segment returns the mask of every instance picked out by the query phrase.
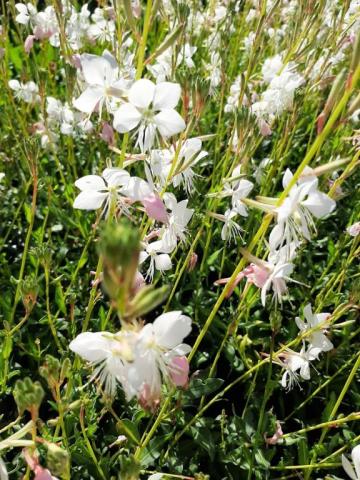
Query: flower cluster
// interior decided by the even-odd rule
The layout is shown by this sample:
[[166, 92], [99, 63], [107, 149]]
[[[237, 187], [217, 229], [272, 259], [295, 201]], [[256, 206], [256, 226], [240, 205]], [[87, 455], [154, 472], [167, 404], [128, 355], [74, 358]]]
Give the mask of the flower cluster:
[[178, 310], [160, 315], [153, 323], [149, 323], [144, 326], [137, 324], [132, 330], [126, 329], [116, 333], [102, 332], [93, 333], [87, 332], [78, 335], [70, 344], [70, 349], [87, 361], [95, 368], [92, 378], [97, 378], [103, 385], [107, 394], [114, 396], [117, 383], [121, 384], [128, 401], [135, 396], [143, 407], [153, 409], [159, 404], [163, 383], [180, 387], [186, 387], [188, 380], [189, 366], [185, 355], [189, 353], [191, 347], [181, 342], [191, 332], [191, 319]]

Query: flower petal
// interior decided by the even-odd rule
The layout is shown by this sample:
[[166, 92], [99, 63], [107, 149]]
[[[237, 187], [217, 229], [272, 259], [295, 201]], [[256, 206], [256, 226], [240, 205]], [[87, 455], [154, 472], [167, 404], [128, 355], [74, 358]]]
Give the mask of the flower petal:
[[129, 91], [128, 98], [130, 103], [135, 106], [139, 108], [148, 108], [153, 100], [155, 91], [155, 84], [151, 81], [147, 79], [140, 79], [133, 84]]
[[83, 177], [82, 177], [75, 182], [75, 186], [78, 188], [82, 191], [93, 191], [93, 190], [97, 191], [105, 189], [106, 187], [105, 183], [103, 178], [97, 175], [87, 175]]
[[81, 112], [90, 114], [94, 111], [99, 103], [102, 99], [104, 95], [104, 90], [100, 87], [96, 87], [90, 86], [76, 99], [73, 102], [74, 107], [81, 111]]
[[153, 103], [154, 110], [171, 109], [175, 108], [179, 101], [181, 93], [181, 89], [179, 84], [170, 82], [161, 82], [156, 85], [154, 94]]
[[317, 218], [322, 218], [329, 214], [334, 210], [336, 206], [336, 202], [327, 195], [322, 192], [315, 190], [317, 191], [310, 192], [307, 199], [301, 202], [303, 206], [309, 209], [312, 214]]
[[160, 133], [163, 137], [168, 137], [177, 134], [185, 129], [186, 125], [183, 119], [179, 114], [179, 113], [172, 109], [163, 109], [154, 117], [154, 121], [157, 126]]
[[348, 476], [353, 480], [357, 480], [357, 478], [354, 470], [350, 462], [345, 456], [346, 455], [342, 455], [342, 464], [343, 468]]
[[93, 362], [95, 363], [100, 362], [106, 359], [108, 354], [110, 341], [104, 335], [110, 335], [106, 332], [85, 332], [78, 335], [75, 339], [70, 342], [69, 348], [80, 356], [87, 361]]
[[168, 349], [174, 348], [178, 345], [182, 343], [183, 339], [191, 332], [191, 319], [184, 315], [183, 316], [181, 311], [172, 311], [161, 315], [154, 321], [153, 326], [157, 342], [161, 346]]
[[108, 194], [109, 193], [103, 193], [96, 191], [82, 191], [76, 198], [73, 204], [73, 208], [85, 210], [95, 210], [101, 207]]
[[129, 103], [125, 104], [121, 105], [119, 109], [115, 112], [113, 125], [116, 130], [121, 133], [125, 133], [135, 128], [139, 123], [142, 117], [142, 116], [138, 109]]

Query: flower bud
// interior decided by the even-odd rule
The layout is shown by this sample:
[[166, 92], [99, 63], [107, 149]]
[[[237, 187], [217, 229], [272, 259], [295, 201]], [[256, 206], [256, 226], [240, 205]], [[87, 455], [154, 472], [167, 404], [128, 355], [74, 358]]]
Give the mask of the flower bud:
[[20, 282], [20, 293], [26, 312], [30, 313], [35, 306], [38, 292], [38, 282], [36, 278], [32, 276], [27, 276], [22, 280]]
[[132, 318], [137, 318], [142, 316], [154, 309], [164, 301], [167, 297], [169, 293], [169, 287], [165, 286], [155, 289], [153, 285], [147, 285], [142, 287], [134, 297], [129, 304], [124, 316], [129, 319]]
[[39, 382], [33, 382], [28, 376], [22, 380], [17, 380], [15, 384], [13, 395], [18, 408], [19, 414], [22, 415], [25, 411], [29, 411], [33, 416], [37, 417], [38, 411], [44, 396], [44, 390]]
[[121, 313], [124, 313], [125, 304], [129, 296], [134, 283], [138, 265], [140, 248], [140, 236], [138, 230], [131, 225], [128, 221], [123, 221], [118, 224], [108, 224], [103, 231], [101, 237], [99, 244], [99, 251], [103, 258], [104, 267], [103, 270], [103, 283], [105, 290], [121, 311]]
[[51, 389], [55, 387], [59, 383], [60, 367], [60, 361], [56, 358], [50, 355], [45, 355], [45, 363], [39, 368], [39, 372], [42, 377], [45, 378], [48, 384]]
[[66, 450], [63, 449], [55, 444], [50, 443], [46, 444], [48, 452], [47, 457], [47, 465], [54, 476], [66, 476], [67, 472], [69, 472], [70, 465], [69, 460], [69, 456]]

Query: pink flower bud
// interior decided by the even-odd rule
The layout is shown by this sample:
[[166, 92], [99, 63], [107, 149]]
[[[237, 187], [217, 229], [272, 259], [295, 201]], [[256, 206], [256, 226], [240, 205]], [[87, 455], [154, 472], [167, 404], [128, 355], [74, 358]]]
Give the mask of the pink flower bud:
[[168, 215], [164, 204], [160, 197], [155, 194], [149, 196], [142, 199], [142, 203], [148, 216], [154, 219], [163, 223], [166, 223], [168, 219]]
[[143, 275], [138, 271], [137, 271], [135, 275], [134, 281], [132, 289], [132, 293], [135, 295], [145, 284], [145, 280]]
[[260, 132], [262, 136], [268, 136], [272, 134], [272, 131], [270, 127], [267, 122], [261, 119], [259, 121], [259, 126]]
[[115, 142], [114, 135], [114, 131], [110, 124], [109, 124], [106, 122], [103, 123], [102, 131], [100, 136], [109, 146], [113, 146]]
[[187, 358], [184, 356], [178, 356], [173, 358], [172, 358], [171, 362], [168, 366], [170, 377], [175, 386], [181, 387], [185, 387], [188, 385], [189, 375], [189, 364]]
[[198, 259], [198, 256], [194, 251], [191, 255], [191, 256], [188, 263], [187, 268], [189, 272], [193, 271], [197, 263]]
[[24, 48], [26, 53], [29, 54], [29, 53], [33, 46], [34, 42], [35, 38], [36, 39], [35, 35], [28, 35], [24, 43]]
[[34, 470], [35, 475], [34, 480], [52, 480], [56, 477], [53, 477], [48, 469], [45, 469], [40, 466], [36, 466]]
[[139, 404], [140, 404], [143, 409], [148, 410], [152, 412], [156, 411], [160, 403], [160, 392], [155, 392], [151, 391], [150, 385], [145, 383], [143, 385], [138, 397]]

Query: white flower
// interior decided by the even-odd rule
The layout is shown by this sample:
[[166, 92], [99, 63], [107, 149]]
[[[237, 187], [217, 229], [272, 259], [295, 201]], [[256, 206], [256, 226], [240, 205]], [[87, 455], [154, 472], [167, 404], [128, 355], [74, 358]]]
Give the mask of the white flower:
[[[95, 369], [92, 378], [97, 378], [101, 383], [109, 395], [114, 396], [117, 382], [122, 383], [123, 387], [127, 385], [126, 377], [129, 363], [134, 361], [134, 346], [137, 339], [137, 333], [129, 331], [121, 331], [116, 334], [112, 334], [108, 332], [85, 332], [80, 334], [70, 343], [69, 348], [91, 364]], [[135, 393], [130, 389], [124, 388], [129, 398]]]
[[202, 150], [202, 141], [198, 138], [190, 138], [181, 144], [180, 150], [177, 157], [176, 165], [173, 166], [173, 162], [175, 158], [178, 145], [172, 146], [168, 149], [158, 150], [152, 150], [149, 158], [151, 170], [153, 175], [158, 178], [161, 186], [164, 187], [171, 171], [176, 172], [170, 180], [175, 187], [183, 184], [187, 192], [190, 193], [193, 189], [193, 178], [196, 175], [191, 167], [196, 164], [203, 158], [209, 154], [206, 151]]
[[164, 230], [162, 238], [164, 244], [169, 252], [174, 250], [177, 244], [177, 240], [184, 241], [186, 237], [185, 234], [187, 225], [193, 214], [194, 210], [187, 208], [188, 199], [177, 202], [175, 195], [171, 193], [164, 193], [163, 199], [166, 206], [171, 212], [169, 215], [168, 223]]
[[9, 80], [9, 86], [15, 93], [15, 97], [28, 103], [34, 103], [40, 101], [40, 97], [38, 94], [39, 90], [37, 85], [32, 81], [25, 83], [21, 83], [17, 80]]
[[238, 212], [232, 209], [229, 209], [225, 211], [224, 215], [218, 215], [215, 217], [224, 222], [221, 233], [221, 237], [223, 241], [227, 241], [232, 239], [236, 239], [237, 234], [238, 236], [243, 229], [233, 219], [238, 215]]
[[169, 250], [169, 246], [165, 244], [162, 240], [159, 240], [154, 242], [146, 244], [144, 251], [140, 252], [140, 256], [139, 263], [140, 265], [148, 259], [146, 258], [150, 258], [150, 265], [147, 272], [147, 277], [152, 281], [155, 269], [158, 271], [162, 272], [172, 269], [172, 264], [171, 259], [168, 253], [171, 253], [171, 250]]
[[174, 109], [178, 103], [181, 92], [179, 84], [168, 82], [161, 82], [155, 85], [152, 81], [146, 79], [142, 79], [135, 82], [130, 89], [128, 95], [129, 103], [124, 104], [115, 112], [114, 119], [114, 128], [121, 133], [126, 133], [138, 127], [138, 137], [137, 142], [142, 152], [148, 151], [152, 146], [154, 142], [157, 129], [163, 138], [167, 138], [180, 132], [185, 129], [185, 122], [176, 110]]
[[21, 3], [16, 3], [15, 6], [16, 10], [19, 12], [15, 19], [16, 21], [17, 22], [21, 24], [26, 25], [32, 20], [37, 13], [37, 11], [35, 7], [30, 3], [25, 4]]
[[107, 212], [111, 199], [117, 203], [119, 199], [122, 188], [128, 184], [130, 176], [125, 170], [112, 168], [106, 168], [101, 176], [95, 175], [88, 175], [76, 180], [75, 185], [82, 191], [76, 198], [73, 205], [74, 208], [85, 210], [95, 210], [103, 206], [105, 212]]
[[233, 170], [230, 181], [224, 184], [224, 190], [220, 193], [220, 197], [224, 197], [231, 196], [233, 209], [239, 214], [244, 217], [248, 216], [247, 207], [243, 200], [248, 197], [249, 194], [253, 188], [253, 183], [245, 179], [241, 178], [240, 165]]
[[152, 402], [160, 397], [162, 380], [166, 382], [171, 381], [171, 370], [172, 362], [175, 357], [182, 357], [189, 353], [191, 349], [189, 345], [182, 343], [184, 338], [191, 332], [191, 320], [188, 316], [183, 315], [181, 311], [173, 311], [162, 314], [152, 323], [145, 325], [139, 334], [139, 339], [136, 346], [136, 359], [129, 372], [129, 381], [140, 396], [146, 394], [146, 401], [150, 400]]
[[331, 315], [328, 313], [324, 313], [314, 314], [312, 311], [311, 304], [307, 304], [304, 308], [303, 312], [307, 323], [303, 322], [299, 317], [296, 317], [295, 320], [300, 332], [305, 333], [311, 329], [316, 329], [320, 324], [321, 326], [319, 329], [314, 331], [305, 337], [309, 344], [309, 345], [313, 354], [317, 358], [320, 353], [329, 351], [333, 348], [333, 344], [327, 337], [324, 333], [327, 327], [327, 321]]
[[360, 445], [356, 445], [352, 450], [351, 454], [353, 465], [350, 462], [345, 456], [346, 455], [342, 455], [342, 465], [345, 471], [350, 478], [352, 480], [360, 480]]
[[103, 105], [109, 112], [112, 111], [111, 100], [115, 99], [119, 101], [125, 93], [127, 86], [127, 81], [120, 77], [119, 68], [115, 59], [106, 49], [101, 56], [86, 54], [81, 55], [80, 59], [82, 70], [87, 86], [83, 93], [73, 103], [76, 108], [82, 112], [91, 114], [97, 107], [101, 116]]
[[298, 376], [305, 380], [310, 380], [310, 362], [316, 358], [312, 353], [311, 349], [306, 350], [304, 345], [299, 353], [292, 350], [288, 349], [281, 354], [282, 359], [277, 359], [274, 361], [286, 369], [282, 377], [281, 381], [281, 385], [289, 391], [294, 385], [294, 383], [298, 384]]
[[[296, 183], [292, 188], [280, 207], [275, 208], [275, 212], [277, 216], [277, 224], [273, 229], [270, 235], [269, 243], [271, 248], [275, 249], [285, 244], [289, 245], [292, 242], [297, 242], [303, 237], [309, 241], [311, 238], [310, 230], [316, 230], [312, 216], [319, 219], [324, 217], [332, 212], [335, 208], [336, 202], [327, 195], [318, 190], [318, 179], [314, 176], [308, 176]], [[283, 177], [283, 187], [286, 188], [293, 176], [288, 168]]]

